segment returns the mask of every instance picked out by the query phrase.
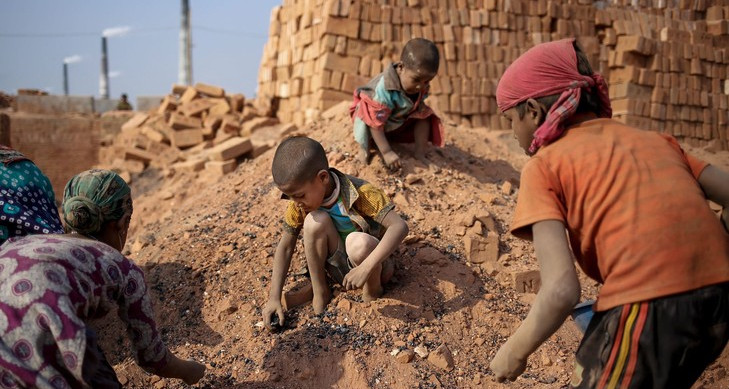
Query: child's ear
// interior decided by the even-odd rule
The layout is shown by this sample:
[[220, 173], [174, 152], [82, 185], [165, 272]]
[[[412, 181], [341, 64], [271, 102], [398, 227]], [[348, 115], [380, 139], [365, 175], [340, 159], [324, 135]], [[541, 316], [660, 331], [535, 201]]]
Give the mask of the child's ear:
[[329, 176], [329, 172], [326, 170], [320, 170], [317, 174], [317, 178], [321, 180], [322, 183], [327, 184], [328, 184], [330, 178]]
[[546, 110], [544, 105], [540, 103], [536, 100], [531, 98], [526, 101], [526, 108], [527, 114], [530, 119], [534, 121], [537, 126], [541, 125], [545, 118], [546, 114]]

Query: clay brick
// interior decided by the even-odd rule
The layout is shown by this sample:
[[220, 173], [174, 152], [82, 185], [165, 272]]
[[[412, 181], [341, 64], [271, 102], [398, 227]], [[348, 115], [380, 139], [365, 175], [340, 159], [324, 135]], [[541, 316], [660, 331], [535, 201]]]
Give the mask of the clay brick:
[[260, 141], [251, 139], [252, 149], [250, 153], [250, 158], [256, 158], [275, 146], [277, 144], [273, 141]]
[[124, 132], [134, 129], [138, 128], [149, 118], [149, 114], [139, 113], [135, 115], [128, 121], [121, 126], [121, 130]]
[[249, 138], [233, 137], [210, 149], [208, 153], [211, 160], [222, 161], [236, 158], [252, 150], [252, 145]]
[[655, 45], [653, 41], [639, 35], [626, 35], [617, 37], [617, 44], [615, 48], [616, 51], [629, 52], [635, 52], [644, 55], [653, 55], [655, 52]]
[[172, 93], [176, 95], [180, 96], [187, 90], [188, 86], [179, 84], [173, 84], [172, 89]]
[[281, 299], [281, 303], [285, 310], [289, 310], [294, 308], [309, 303], [313, 298], [313, 291], [311, 283], [307, 282], [306, 284], [302, 285], [296, 285], [290, 290], [284, 292]]
[[172, 168], [185, 171], [196, 172], [202, 170], [205, 166], [205, 159], [193, 159], [187, 161], [179, 162], [172, 164]]
[[346, 73], [358, 68], [360, 59], [359, 57], [347, 57], [343, 56], [333, 53], [326, 53], [321, 57], [320, 61], [320, 70], [334, 70], [344, 72]]
[[521, 271], [512, 273], [512, 277], [514, 285], [515, 291], [522, 293], [536, 293], [539, 291], [541, 284], [540, 273], [536, 270], [529, 271]]
[[222, 132], [232, 134], [237, 134], [241, 131], [241, 127], [237, 120], [237, 119], [228, 118], [224, 118], [219, 128], [219, 132]]
[[209, 161], [205, 162], [205, 170], [212, 174], [220, 176], [224, 175], [231, 172], [235, 170], [237, 166], [237, 163], [235, 159], [232, 159], [224, 161]]
[[275, 125], [279, 123], [278, 119], [269, 117], [258, 117], [249, 120], [245, 122], [241, 125], [240, 132], [241, 136], [249, 136], [253, 133], [258, 129], [269, 126]]
[[123, 156], [125, 160], [134, 160], [143, 162], [146, 166], [150, 161], [155, 158], [155, 155], [147, 151], [136, 148], [128, 147], [124, 149], [124, 154]]
[[178, 104], [183, 104], [191, 101], [198, 97], [198, 92], [195, 88], [191, 87], [187, 87], [185, 91], [180, 98]]
[[639, 98], [647, 98], [653, 94], [653, 88], [646, 86], [636, 84], [632, 83], [617, 83], [609, 85], [609, 97], [612, 99], [619, 99], [628, 97]]
[[142, 134], [152, 141], [154, 142], [161, 143], [165, 141], [167, 139], [165, 135], [162, 133], [149, 126], [143, 126], [141, 130], [141, 134]]
[[495, 262], [498, 260], [499, 250], [499, 242], [498, 235], [490, 231], [485, 239], [483, 236], [473, 234], [467, 234], [464, 238], [464, 245], [467, 259], [473, 263]]
[[170, 134], [170, 141], [172, 145], [179, 148], [183, 148], [196, 145], [204, 141], [203, 128], [190, 128], [188, 129], [184, 129], [172, 131]]
[[246, 101], [245, 96], [242, 94], [234, 94], [230, 96], [230, 106], [232, 110], [232, 111], [240, 113], [242, 112]]
[[221, 116], [209, 115], [203, 122], [203, 127], [210, 130], [213, 133], [219, 129], [223, 120]]
[[177, 113], [173, 113], [170, 117], [168, 122], [169, 126], [176, 130], [179, 130], [189, 128], [199, 128], [202, 126], [202, 122], [200, 118], [188, 117], [181, 115]]
[[180, 105], [177, 111], [188, 117], [200, 117], [202, 113], [210, 108], [215, 105], [215, 102], [211, 101], [208, 99], [195, 99], [195, 100]]
[[225, 92], [223, 88], [217, 86], [201, 83], [197, 83], [193, 86], [195, 90], [200, 93], [210, 97], [225, 97]]
[[355, 39], [359, 38], [360, 25], [360, 21], [355, 19], [332, 17], [327, 17], [323, 23], [323, 27], [320, 31], [320, 35], [327, 34], [333, 34]]
[[160, 105], [157, 110], [157, 114], [163, 114], [167, 112], [174, 112], [178, 106], [177, 99], [174, 95], [166, 95], [163, 99]]
[[231, 112], [232, 109], [230, 104], [227, 99], [223, 98], [217, 98], [213, 99], [208, 99], [213, 105], [209, 108], [208, 113], [210, 115], [223, 115]]
[[625, 83], [627, 82], [638, 83], [640, 74], [640, 69], [632, 66], [626, 66], [625, 68], [619, 69], [612, 69], [609, 76], [610, 84], [619, 83]]

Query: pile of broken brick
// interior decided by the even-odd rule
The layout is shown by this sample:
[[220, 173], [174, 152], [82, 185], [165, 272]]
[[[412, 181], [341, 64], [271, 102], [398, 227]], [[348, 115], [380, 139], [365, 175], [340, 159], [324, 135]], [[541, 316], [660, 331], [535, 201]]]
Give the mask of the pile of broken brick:
[[172, 93], [164, 97], [157, 109], [137, 113], [121, 126], [121, 130], [108, 145], [100, 147], [99, 158], [101, 167], [117, 171], [129, 183], [133, 174], [141, 173], [150, 166], [171, 171], [203, 171], [208, 174], [221, 176], [235, 170], [239, 162], [245, 159], [257, 157], [274, 146], [283, 138], [296, 130], [296, 125], [281, 123], [274, 117], [260, 115], [252, 104], [248, 103], [242, 94], [226, 95], [224, 88], [197, 82], [194, 86], [173, 85]]

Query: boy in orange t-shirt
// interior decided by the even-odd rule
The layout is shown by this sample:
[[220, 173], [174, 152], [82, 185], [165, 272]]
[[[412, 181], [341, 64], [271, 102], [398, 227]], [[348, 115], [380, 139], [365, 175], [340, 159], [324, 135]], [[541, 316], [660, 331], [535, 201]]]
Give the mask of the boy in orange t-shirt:
[[571, 253], [587, 275], [603, 284], [594, 308], [596, 312], [577, 351], [572, 387], [587, 388], [618, 387], [625, 388], [662, 387], [689, 388], [702, 372], [721, 353], [729, 338], [729, 234], [707, 205], [707, 198], [723, 206], [722, 222], [727, 225], [729, 202], [729, 174], [685, 154], [673, 137], [632, 128], [612, 119], [606, 83], [599, 74], [593, 72], [586, 58], [572, 38], [538, 45], [526, 52], [506, 70], [497, 87], [497, 104], [510, 123], [522, 148], [532, 157], [522, 171], [520, 192], [511, 229], [515, 236], [533, 240], [543, 284], [526, 319], [495, 356], [490, 365], [498, 380], [515, 379], [525, 370], [527, 357], [560, 327], [580, 298], [580, 288]]

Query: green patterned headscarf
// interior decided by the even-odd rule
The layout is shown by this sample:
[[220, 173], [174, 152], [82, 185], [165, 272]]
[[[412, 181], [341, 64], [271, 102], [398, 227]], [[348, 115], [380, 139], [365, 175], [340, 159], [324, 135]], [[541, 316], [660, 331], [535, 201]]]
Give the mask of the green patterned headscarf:
[[84, 235], [92, 235], [98, 233], [105, 222], [119, 220], [127, 211], [131, 211], [132, 207], [130, 188], [118, 174], [108, 170], [93, 169], [78, 174], [69, 181], [64, 189], [63, 216], [66, 226], [71, 230]]

